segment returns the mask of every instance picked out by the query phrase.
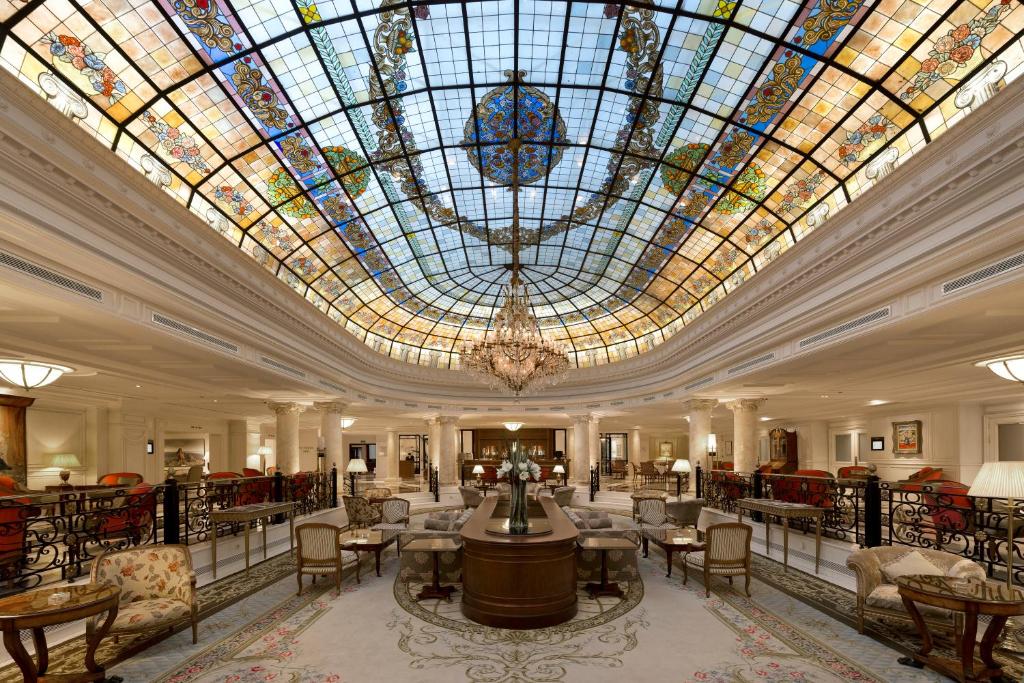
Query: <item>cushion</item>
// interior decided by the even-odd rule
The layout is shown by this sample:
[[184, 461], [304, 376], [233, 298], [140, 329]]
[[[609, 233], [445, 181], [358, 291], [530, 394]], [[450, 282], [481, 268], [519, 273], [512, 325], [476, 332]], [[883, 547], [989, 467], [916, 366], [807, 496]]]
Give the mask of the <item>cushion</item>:
[[[898, 592], [898, 586], [894, 584], [882, 584], [877, 587], [866, 597], [865, 602], [869, 606], [882, 609], [902, 612], [906, 611], [903, 601]], [[949, 618], [951, 614], [949, 610], [917, 602], [915, 604], [922, 615], [928, 617]]]
[[121, 604], [116, 618], [111, 630], [115, 631], [130, 630], [134, 631], [157, 627], [186, 618], [190, 615], [190, 605], [183, 601], [171, 599], [150, 599]]
[[463, 511], [462, 514], [457, 517], [452, 524], [451, 530], [459, 531], [467, 520], [474, 514], [475, 510], [474, 508], [470, 508]]
[[933, 564], [917, 551], [912, 551], [897, 559], [882, 566], [881, 570], [888, 583], [893, 584], [898, 577], [910, 575], [934, 575], [943, 576], [947, 573]]
[[597, 511], [584, 511], [580, 513], [585, 520], [588, 528], [593, 529], [613, 528], [613, 523], [608, 513]]
[[[741, 563], [731, 565], [711, 565], [709, 574], [730, 576], [741, 575], [746, 573], [745, 565]], [[705, 555], [704, 551], [696, 551], [684, 554], [684, 562], [688, 565], [702, 569], [704, 568]]]
[[569, 519], [573, 522], [577, 529], [587, 529], [590, 527], [585, 520], [575, 511], [568, 507], [563, 507], [562, 509]]
[[449, 531], [453, 520], [429, 517], [424, 521], [424, 529], [442, 531]]

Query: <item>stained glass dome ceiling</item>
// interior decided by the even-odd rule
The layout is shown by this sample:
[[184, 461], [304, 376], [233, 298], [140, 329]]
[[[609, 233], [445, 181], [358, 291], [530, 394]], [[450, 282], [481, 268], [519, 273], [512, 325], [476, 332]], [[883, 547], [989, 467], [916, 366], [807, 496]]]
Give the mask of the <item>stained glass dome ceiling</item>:
[[513, 0], [407, 3], [216, 0], [0, 0], [0, 63], [352, 334], [391, 357], [431, 366], [456, 367], [461, 345], [484, 334], [510, 274], [512, 139], [519, 138], [522, 279], [530, 285], [543, 333], [565, 344], [575, 365], [586, 366], [619, 360], [653, 348], [686, 325], [928, 143], [1022, 71], [1024, 8], [1018, 0], [834, 0], [739, 2], [692, 0], [638, 4]]

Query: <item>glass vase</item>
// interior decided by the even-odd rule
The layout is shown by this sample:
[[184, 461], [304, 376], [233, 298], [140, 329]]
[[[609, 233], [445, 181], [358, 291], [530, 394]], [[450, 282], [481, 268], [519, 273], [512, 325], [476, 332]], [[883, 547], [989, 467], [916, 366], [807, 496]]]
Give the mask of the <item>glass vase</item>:
[[527, 502], [526, 486], [526, 482], [518, 479], [511, 481], [511, 496], [509, 514], [509, 535], [522, 535], [527, 533], [529, 528]]

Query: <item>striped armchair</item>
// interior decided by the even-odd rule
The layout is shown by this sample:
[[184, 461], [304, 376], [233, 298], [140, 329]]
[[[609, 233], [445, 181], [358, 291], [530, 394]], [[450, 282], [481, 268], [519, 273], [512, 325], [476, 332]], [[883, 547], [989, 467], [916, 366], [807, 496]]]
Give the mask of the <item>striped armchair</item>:
[[340, 527], [324, 523], [305, 523], [297, 526], [295, 530], [297, 541], [297, 567], [298, 595], [302, 594], [303, 586], [302, 578], [304, 574], [311, 575], [314, 585], [317, 576], [334, 574], [336, 589], [340, 596], [343, 567], [346, 562], [355, 564], [357, 582], [359, 582], [359, 567], [356, 554], [351, 551], [342, 549], [339, 542]]
[[751, 543], [752, 527], [741, 523], [724, 523], [709, 526], [705, 532], [705, 550], [685, 554], [683, 560], [683, 584], [687, 583], [689, 566], [702, 571], [706, 592], [706, 597], [710, 597], [710, 580], [712, 575], [726, 576], [732, 586], [732, 576], [745, 576], [745, 592], [750, 598], [751, 564]]
[[400, 498], [387, 498], [380, 505], [381, 521], [373, 526], [372, 528], [376, 530], [404, 530], [408, 528], [410, 515], [410, 501]]
[[637, 501], [637, 520], [641, 529], [650, 528], [673, 528], [679, 526], [667, 515], [666, 500], [655, 498], [646, 498]]

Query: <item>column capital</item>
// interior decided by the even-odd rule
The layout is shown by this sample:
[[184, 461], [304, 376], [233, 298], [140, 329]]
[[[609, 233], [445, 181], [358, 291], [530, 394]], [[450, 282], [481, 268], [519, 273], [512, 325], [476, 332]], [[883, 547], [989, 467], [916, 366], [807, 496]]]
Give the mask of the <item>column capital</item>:
[[695, 398], [683, 402], [682, 407], [689, 412], [696, 412], [709, 411], [719, 404], [718, 399], [705, 399]]
[[268, 401], [266, 404], [269, 409], [277, 415], [290, 414], [299, 414], [303, 412], [305, 407], [301, 404], [296, 402], [280, 402]]
[[586, 424], [590, 422], [594, 417], [593, 415], [588, 413], [589, 414], [572, 414], [569, 416], [574, 424]]
[[739, 411], [755, 411], [762, 406], [766, 402], [767, 398], [756, 398], [752, 399], [747, 398], [743, 399], [737, 399], [726, 404], [728, 408], [734, 412]]
[[450, 425], [457, 424], [459, 419], [460, 418], [457, 416], [443, 415], [437, 418], [438, 422], [443, 425]]
[[346, 410], [349, 404], [338, 401], [324, 401], [322, 402], [314, 402], [313, 407], [318, 411], [322, 413], [342, 415]]
[[385, 427], [385, 432], [389, 434], [395, 433], [399, 431], [399, 429], [395, 427]]

